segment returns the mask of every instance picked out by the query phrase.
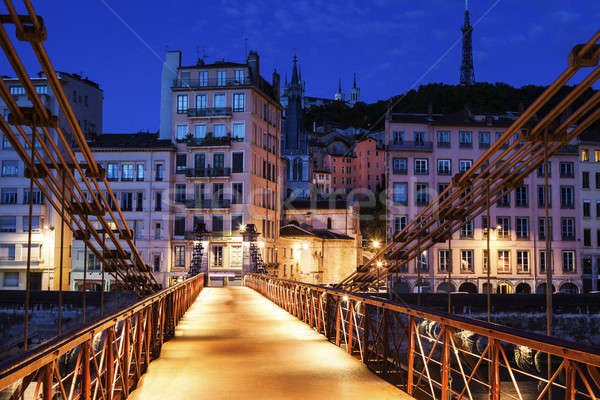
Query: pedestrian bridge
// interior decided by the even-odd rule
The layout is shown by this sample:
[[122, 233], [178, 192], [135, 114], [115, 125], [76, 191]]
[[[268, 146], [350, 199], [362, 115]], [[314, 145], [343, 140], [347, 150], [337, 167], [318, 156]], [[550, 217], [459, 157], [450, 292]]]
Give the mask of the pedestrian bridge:
[[241, 399], [290, 399], [335, 398], [358, 399], [401, 399], [409, 396], [373, 373], [362, 363], [341, 349], [328, 342], [325, 338], [255, 291], [246, 287], [227, 287], [223, 288], [205, 288], [177, 326], [174, 337], [164, 345], [160, 358], [152, 363], [137, 388], [131, 394], [132, 399], [191, 399], [212, 398]]
[[0, 365], [0, 399], [62, 399], [277, 398], [335, 398], [487, 399], [537, 400], [555, 398], [595, 400], [600, 397], [600, 349], [414, 306], [407, 306], [377, 297], [261, 275], [246, 275], [244, 287], [204, 288], [204, 276], [198, 275], [74, 332], [67, 333]]

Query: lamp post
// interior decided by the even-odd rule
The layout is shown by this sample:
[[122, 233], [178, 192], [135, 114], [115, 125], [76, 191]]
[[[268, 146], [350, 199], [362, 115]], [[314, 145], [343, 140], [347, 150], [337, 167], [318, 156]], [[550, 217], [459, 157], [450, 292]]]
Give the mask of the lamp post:
[[383, 268], [383, 263], [380, 259], [380, 261], [377, 261], [376, 265], [377, 269], [377, 292], [379, 295], [380, 291], [380, 273], [382, 266]]

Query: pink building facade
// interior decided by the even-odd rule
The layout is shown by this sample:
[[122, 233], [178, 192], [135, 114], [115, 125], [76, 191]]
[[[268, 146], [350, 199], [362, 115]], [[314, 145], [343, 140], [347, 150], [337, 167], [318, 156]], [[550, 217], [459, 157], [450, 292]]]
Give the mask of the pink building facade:
[[[168, 96], [163, 97], [163, 104], [170, 104], [169, 131], [176, 146], [173, 209], [173, 269], [187, 270], [192, 262], [194, 243], [201, 239], [193, 233], [202, 226], [209, 232], [203, 236], [202, 270], [207, 272], [211, 284], [239, 284], [242, 274], [248, 271], [250, 260], [248, 245], [243, 239], [244, 227], [253, 223], [259, 233], [260, 252], [264, 262], [275, 262], [279, 227], [280, 203], [280, 186], [278, 179], [281, 169], [280, 147], [282, 107], [279, 103], [279, 75], [274, 71], [272, 85], [260, 76], [258, 54], [250, 52], [246, 64], [227, 62], [205, 64], [201, 61], [191, 66], [181, 66], [179, 60], [173, 81], [165, 83], [164, 79], [170, 72], [163, 70], [163, 86], [169, 84]], [[161, 118], [161, 130], [165, 125], [162, 113]]]
[[[453, 115], [420, 115], [392, 114], [387, 116], [385, 129], [387, 185], [387, 235], [388, 241], [422, 210], [448, 185], [455, 174], [465, 171], [500, 137], [513, 120], [497, 116], [477, 116], [466, 111]], [[524, 186], [512, 191], [491, 207], [491, 283], [493, 292], [502, 293], [544, 292], [545, 288], [545, 215], [543, 182], [543, 170], [539, 169], [524, 180]], [[554, 290], [569, 292], [582, 291], [579, 231], [580, 224], [578, 179], [579, 173], [577, 145], [569, 145], [550, 159], [550, 201], [551, 255], [554, 279]], [[450, 291], [487, 292], [487, 272], [483, 267], [487, 240], [484, 234], [484, 215], [478, 215], [453, 234], [450, 249], [447, 242], [437, 244], [424, 253], [421, 271], [422, 291], [441, 292], [448, 290], [447, 276], [449, 267], [452, 273]], [[391, 284], [398, 291], [418, 291], [416, 260], [412, 260], [405, 271], [394, 275]]]
[[357, 142], [353, 152], [356, 154], [354, 172], [358, 179], [355, 187], [367, 189], [374, 192], [378, 187], [383, 189], [385, 173], [385, 150], [379, 146], [374, 138], [369, 137], [361, 141]]

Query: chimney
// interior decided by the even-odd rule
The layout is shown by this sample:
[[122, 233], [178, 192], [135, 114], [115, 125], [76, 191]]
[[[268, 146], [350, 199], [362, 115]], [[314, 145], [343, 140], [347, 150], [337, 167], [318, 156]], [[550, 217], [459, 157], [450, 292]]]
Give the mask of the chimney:
[[247, 59], [247, 63], [251, 80], [256, 84], [258, 84], [259, 70], [259, 55], [255, 52], [251, 50], [248, 55]]
[[279, 102], [280, 98], [280, 76], [276, 70], [275, 68], [272, 75], [272, 79], [273, 93], [276, 101]]
[[177, 79], [178, 70], [181, 65], [181, 51], [169, 51], [166, 55], [162, 68], [161, 77], [161, 93], [160, 116], [160, 126], [159, 139], [171, 139], [172, 137], [171, 131], [172, 103], [172, 94], [171, 87], [173, 86], [173, 82]]

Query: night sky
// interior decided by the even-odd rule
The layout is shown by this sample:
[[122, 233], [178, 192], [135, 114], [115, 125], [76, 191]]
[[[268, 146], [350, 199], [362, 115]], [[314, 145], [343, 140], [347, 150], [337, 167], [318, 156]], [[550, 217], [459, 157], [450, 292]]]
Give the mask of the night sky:
[[[357, 71], [362, 101], [371, 102], [403, 92], [421, 83], [440, 82], [455, 84], [459, 79], [460, 42], [451, 48], [460, 37], [464, 8], [464, 0], [363, 0], [295, 1], [257, 0], [171, 1], [61, 0], [63, 1], [34, 1], [37, 13], [45, 18], [48, 29], [48, 40], [45, 45], [57, 70], [80, 73], [99, 83], [104, 90], [104, 130], [108, 133], [158, 129], [161, 61], [166, 49], [183, 51], [183, 62], [187, 65], [195, 63], [198, 56], [206, 55], [207, 62], [223, 59], [241, 62], [245, 59], [245, 37], [248, 49], [257, 50], [261, 58], [261, 73], [270, 81], [273, 68], [277, 68], [283, 79], [287, 71], [290, 76], [292, 55], [296, 52], [301, 65], [302, 76], [307, 82], [307, 95], [332, 98], [340, 77], [345, 91], [352, 85], [352, 73]], [[587, 40], [600, 26], [600, 2], [596, 0], [470, 0], [471, 21], [474, 26], [473, 36], [475, 75], [477, 81], [504, 82], [517, 86], [528, 84], [548, 84], [565, 68], [568, 54], [573, 45]], [[33, 74], [40, 69], [25, 56], [26, 65]], [[2, 74], [10, 72], [4, 57], [0, 62]]]

